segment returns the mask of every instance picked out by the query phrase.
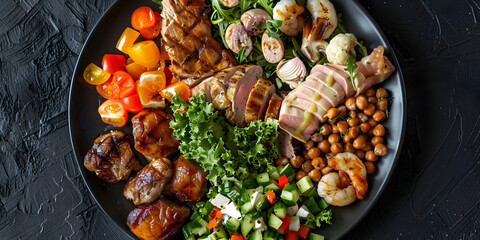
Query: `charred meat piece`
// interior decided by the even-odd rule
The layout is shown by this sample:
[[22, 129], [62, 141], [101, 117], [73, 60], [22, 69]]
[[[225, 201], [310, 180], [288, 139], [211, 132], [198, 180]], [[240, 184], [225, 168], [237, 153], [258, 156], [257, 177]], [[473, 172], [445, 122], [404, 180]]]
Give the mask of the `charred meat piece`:
[[274, 93], [270, 99], [269, 102], [268, 107], [266, 111], [265, 118], [265, 122], [269, 118], [277, 119], [278, 121], [281, 106], [282, 104], [283, 98], [278, 95], [279, 94]]
[[137, 170], [142, 167], [136, 159], [131, 148], [129, 139], [124, 132], [116, 130], [112, 130], [95, 139], [93, 146], [86, 155], [84, 159], [84, 167], [95, 173], [100, 178], [105, 181], [112, 183], [127, 179], [132, 170]]
[[152, 161], [134, 176], [127, 181], [124, 188], [124, 195], [127, 199], [132, 200], [135, 205], [138, 205], [152, 202], [159, 198], [167, 182], [172, 178], [173, 172], [170, 160], [165, 158], [157, 158]]
[[133, 133], [135, 141], [135, 149], [141, 153], [150, 161], [155, 158], [170, 156], [178, 150], [179, 142], [173, 136], [173, 130], [169, 127], [169, 123], [173, 118], [172, 114], [168, 114], [159, 109], [147, 109], [143, 110], [132, 118], [133, 129]]
[[161, 198], [154, 202], [146, 205], [140, 206], [129, 213], [127, 221], [127, 224], [131, 231], [139, 238], [143, 240], [163, 240], [174, 239], [176, 235], [180, 232], [182, 226], [188, 218], [191, 210], [185, 206], [181, 206], [164, 198]]
[[198, 165], [191, 161], [186, 160], [182, 154], [173, 164], [173, 176], [170, 181], [164, 189], [164, 193], [175, 196], [179, 200], [183, 202], [188, 201], [199, 201], [203, 197], [207, 190], [206, 179], [206, 175], [203, 171]]
[[252, 121], [257, 120], [263, 119], [268, 106], [269, 101], [272, 95], [276, 91], [275, 87], [271, 81], [262, 78], [258, 80], [254, 87], [255, 88], [251, 91], [246, 104], [245, 117], [246, 124]]
[[161, 31], [163, 41], [172, 63], [170, 67], [175, 79], [180, 80], [184, 80], [191, 88], [198, 82], [194, 80], [205, 76], [217, 70], [236, 65], [236, 61], [230, 52], [226, 50], [222, 50], [221, 46], [211, 35], [211, 24], [208, 15], [210, 9], [203, 0], [182, 0], [178, 1], [170, 0], [162, 0], [163, 9], [161, 15], [163, 19]]

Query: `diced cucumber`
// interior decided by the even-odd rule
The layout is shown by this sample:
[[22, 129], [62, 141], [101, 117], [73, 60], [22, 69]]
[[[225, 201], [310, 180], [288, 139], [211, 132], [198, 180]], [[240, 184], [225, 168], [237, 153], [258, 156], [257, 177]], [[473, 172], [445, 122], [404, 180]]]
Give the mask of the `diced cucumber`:
[[241, 223], [240, 222], [237, 218], [232, 217], [228, 219], [225, 225], [225, 227], [228, 231], [233, 232], [235, 232], [237, 230]]
[[290, 163], [288, 164], [283, 167], [279, 173], [280, 176], [284, 176], [283, 175], [287, 176], [287, 178], [291, 176], [295, 175], [295, 173], [294, 169]]
[[309, 176], [308, 175], [302, 178], [297, 182], [297, 186], [299, 190], [300, 194], [302, 194], [302, 195], [307, 192], [314, 188], [314, 186]]
[[269, 192], [267, 191], [271, 190], [275, 193], [278, 194], [282, 193], [280, 191], [280, 189], [275, 183], [271, 183], [264, 188], [264, 193]]
[[254, 192], [250, 197], [250, 203], [254, 206], [259, 202], [262, 197], [264, 197], [263, 193], [259, 192]]
[[261, 217], [262, 213], [257, 211], [253, 211], [247, 214], [252, 218], [250, 219], [256, 219], [260, 217]]
[[268, 174], [268, 173], [265, 172], [263, 173], [258, 174], [256, 178], [258, 185], [263, 186], [267, 186], [270, 182], [270, 178]]
[[218, 238], [226, 238], [228, 237], [226, 232], [224, 228], [221, 228], [215, 231], [215, 236]]
[[241, 206], [241, 213], [244, 214], [248, 213], [254, 209], [254, 206], [250, 203], [252, 202], [247, 202]]
[[254, 220], [254, 222], [255, 226], [254, 224], [254, 230], [260, 229], [258, 230], [263, 231], [264, 231], [268, 228], [267, 227], [266, 225], [263, 217], [260, 217]]
[[263, 233], [263, 239], [266, 240], [277, 240], [278, 238], [278, 233], [276, 231], [270, 230], [268, 230]]
[[227, 195], [231, 200], [236, 201], [240, 198], [241, 192], [239, 187], [235, 186], [230, 190], [231, 191], [227, 193]]
[[274, 214], [270, 214], [268, 222], [268, 225], [274, 229], [277, 230], [279, 229], [283, 222], [283, 221]]
[[193, 235], [192, 235], [187, 238], [184, 239], [186, 240], [195, 240], [195, 236]]
[[263, 239], [262, 232], [258, 229], [256, 230], [254, 230], [251, 235], [250, 234], [249, 240], [261, 240]]
[[286, 191], [291, 191], [289, 192], [296, 190], [297, 190], [295, 186], [294, 185], [289, 183], [290, 184], [286, 184], [285, 187], [281, 190]]
[[262, 195], [262, 198], [255, 204], [255, 208], [260, 212], [266, 209], [270, 206], [264, 195]]
[[285, 218], [285, 217], [287, 213], [287, 209], [286, 205], [282, 202], [276, 202], [274, 206], [274, 211], [275, 215], [282, 219]]
[[306, 196], [314, 198], [316, 200], [320, 199], [320, 196], [318, 194], [317, 188], [314, 188], [312, 192], [311, 190]]
[[319, 213], [320, 211], [321, 213], [321, 210], [314, 199], [315, 198], [309, 198], [308, 200], [304, 202], [304, 205], [309, 209], [311, 213], [315, 215]]
[[317, 234], [313, 233], [310, 233], [309, 236], [309, 238], [307, 239], [312, 240], [324, 240], [324, 236], [322, 235]]
[[288, 207], [287, 210], [287, 215], [290, 216], [294, 216], [297, 212], [299, 208], [298, 205], [296, 205], [294, 206]]
[[279, 177], [280, 179], [280, 175], [278, 171], [276, 170], [274, 171], [270, 174], [270, 176], [271, 178], [277, 180], [278, 180]]
[[255, 225], [253, 220], [250, 215], [246, 215], [243, 219], [243, 220], [241, 224], [241, 232], [244, 237], [247, 238], [247, 236], [252, 229], [253, 229], [254, 225]]
[[195, 222], [190, 222], [186, 224], [182, 227], [182, 232], [185, 238], [187, 239], [192, 236], [194, 235], [193, 230], [195, 224], [193, 223]]
[[322, 210], [327, 208], [329, 205], [329, 204], [325, 202], [323, 198], [322, 198], [318, 201], [318, 205]]
[[299, 216], [292, 216], [290, 219], [289, 226], [288, 230], [291, 231], [298, 231], [300, 228], [300, 220]]
[[242, 187], [245, 189], [252, 189], [256, 187], [257, 187], [257, 183], [256, 179], [250, 178], [246, 180], [243, 183]]
[[300, 197], [298, 192], [292, 185], [288, 184], [283, 188], [283, 189], [280, 197], [284, 203], [288, 206], [292, 206], [296, 205]]
[[196, 235], [202, 235], [206, 233], [209, 233], [208, 224], [204, 219], [201, 218], [191, 222], [193, 224], [192, 227], [192, 233]]
[[310, 214], [311, 216], [311, 214], [308, 208], [304, 205], [297, 211], [296, 215], [301, 217], [303, 218], [307, 218]]

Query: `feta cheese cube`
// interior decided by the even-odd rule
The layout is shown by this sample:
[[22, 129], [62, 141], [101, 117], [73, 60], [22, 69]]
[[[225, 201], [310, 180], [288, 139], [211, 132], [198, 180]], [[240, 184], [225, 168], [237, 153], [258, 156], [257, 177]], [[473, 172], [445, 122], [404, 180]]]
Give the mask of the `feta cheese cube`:
[[251, 202], [252, 206], [256, 206], [255, 205], [261, 198], [262, 196], [263, 198], [263, 194], [259, 192], [254, 192], [250, 197], [250, 204]]
[[292, 216], [290, 220], [289, 226], [289, 230], [292, 231], [298, 231], [300, 227], [300, 220], [299, 216]]
[[225, 207], [232, 201], [229, 198], [221, 194], [218, 194], [214, 197], [216, 198], [211, 199], [210, 201], [214, 206], [219, 208], [221, 209], [225, 209]]
[[241, 219], [241, 214], [238, 208], [234, 202], [231, 202], [227, 205], [226, 205], [225, 209], [223, 209], [221, 210], [222, 214], [225, 214], [231, 217], [238, 218], [236, 219]]
[[299, 210], [298, 208], [298, 212], [297, 210], [296, 216], [303, 217], [303, 218], [307, 218], [310, 213], [310, 212], [306, 206], [304, 204]]
[[267, 226], [265, 222], [264, 221], [263, 217], [261, 217], [259, 218], [254, 221], [255, 225], [254, 226], [254, 230], [260, 229], [260, 231], [265, 231], [267, 228]]

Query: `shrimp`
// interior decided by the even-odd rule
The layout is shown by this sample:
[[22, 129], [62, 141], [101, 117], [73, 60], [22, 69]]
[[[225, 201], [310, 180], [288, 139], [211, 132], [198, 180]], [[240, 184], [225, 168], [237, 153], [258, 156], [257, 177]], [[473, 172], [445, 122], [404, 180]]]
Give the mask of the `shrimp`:
[[355, 189], [352, 185], [350, 185], [343, 189], [340, 188], [341, 182], [339, 174], [335, 172], [331, 172], [323, 176], [320, 181], [318, 185], [317, 189], [319, 196], [323, 198], [328, 204], [336, 206], [344, 206], [348, 205], [352, 203], [356, 200], [356, 196]]
[[306, 6], [312, 15], [313, 19], [313, 25], [315, 25], [317, 21], [321, 19], [328, 20], [329, 25], [322, 37], [322, 39], [327, 39], [334, 31], [337, 26], [337, 16], [336, 11], [332, 3], [328, 0], [307, 0]]
[[273, 19], [283, 21], [282, 25], [279, 29], [284, 33], [289, 36], [295, 36], [302, 32], [303, 27], [304, 23], [304, 18], [300, 14], [304, 13], [304, 8], [296, 3], [295, 0], [282, 0], [276, 4], [273, 10]]
[[366, 169], [363, 163], [355, 154], [346, 152], [348, 153], [340, 153], [336, 155], [332, 158], [328, 160], [328, 166], [336, 170], [340, 170], [346, 172], [349, 176], [356, 193], [356, 197], [359, 199], [363, 199], [368, 189], [367, 176], [366, 178], [367, 173]]

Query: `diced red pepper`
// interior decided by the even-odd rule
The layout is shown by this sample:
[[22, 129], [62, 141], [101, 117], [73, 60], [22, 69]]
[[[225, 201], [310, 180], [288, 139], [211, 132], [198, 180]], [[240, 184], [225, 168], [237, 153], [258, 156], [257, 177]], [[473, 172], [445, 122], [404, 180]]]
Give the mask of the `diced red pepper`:
[[285, 219], [284, 217], [281, 227], [280, 225], [280, 229], [282, 229], [286, 231], [288, 228], [290, 221], [291, 217], [289, 216], [285, 216]]
[[287, 179], [286, 175], [281, 176], [278, 180], [279, 184], [278, 182], [278, 186], [281, 190], [282, 189], [286, 186], [285, 185], [289, 183], [288, 181], [288, 177]]
[[298, 232], [294, 231], [288, 231], [285, 239], [288, 240], [298, 240]]
[[220, 219], [222, 218], [223, 214], [222, 215], [221, 211], [217, 211], [215, 217], [215, 218]]
[[217, 219], [215, 218], [213, 218], [213, 219], [209, 221], [208, 228], [211, 229], [212, 229], [218, 225]]
[[300, 225], [300, 227], [298, 231], [299, 238], [300, 237], [304, 239], [308, 239], [307, 238], [310, 231], [310, 228], [304, 225]]
[[230, 239], [231, 240], [244, 240], [246, 239], [242, 236], [232, 235]]
[[215, 218], [218, 211], [219, 213], [221, 210], [220, 208], [216, 207], [214, 207], [210, 213], [209, 212], [209, 216], [212, 218]]
[[273, 204], [277, 202], [278, 200], [275, 193], [271, 190], [269, 190], [265, 195], [266, 200], [271, 204]]

